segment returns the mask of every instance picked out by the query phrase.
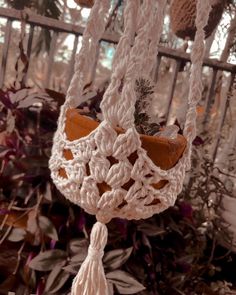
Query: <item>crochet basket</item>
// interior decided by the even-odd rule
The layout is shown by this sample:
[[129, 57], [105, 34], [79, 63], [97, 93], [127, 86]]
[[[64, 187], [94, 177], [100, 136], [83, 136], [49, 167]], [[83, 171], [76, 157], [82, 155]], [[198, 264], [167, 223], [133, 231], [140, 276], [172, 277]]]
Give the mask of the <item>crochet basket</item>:
[[[196, 31], [195, 21], [196, 17], [196, 10], [197, 0], [173, 0], [170, 9], [170, 18], [171, 28], [174, 33], [179, 37], [183, 39], [187, 39], [194, 40], [194, 38]], [[212, 0], [212, 8], [209, 17], [208, 22], [205, 28], [205, 38], [209, 37], [215, 29], [219, 23], [221, 19], [224, 9], [226, 1], [224, 0]]]
[[111, 0], [96, 0], [90, 14], [83, 36], [82, 47], [76, 58], [75, 72], [68, 90], [65, 103], [61, 108], [57, 130], [54, 137], [51, 157], [49, 162], [52, 178], [55, 184], [64, 196], [74, 203], [80, 206], [87, 212], [96, 216], [97, 221], [92, 230], [88, 255], [73, 282], [71, 295], [108, 295], [108, 288], [102, 264], [103, 251], [107, 240], [107, 229], [105, 224], [115, 217], [130, 219], [140, 219], [150, 217], [154, 214], [159, 213], [173, 205], [182, 188], [186, 170], [190, 167], [191, 146], [196, 133], [196, 105], [201, 97], [202, 89], [201, 75], [204, 52], [204, 28], [207, 23], [210, 8], [208, 0], [198, 2], [196, 22], [197, 30], [191, 56], [192, 66], [190, 80], [189, 104], [183, 136], [178, 135], [176, 139], [162, 138], [140, 135], [136, 130], [134, 120], [135, 102], [136, 104], [135, 82], [138, 77], [150, 77], [156, 58], [165, 12], [166, 0], [127, 0], [124, 12], [124, 32], [119, 41], [113, 61], [111, 81], [103, 97], [101, 108], [104, 119], [100, 124], [79, 114], [76, 108], [81, 102], [83, 89], [86, 83], [86, 73], [94, 67], [97, 45], [105, 29]]
[[[154, 164], [164, 170], [172, 169], [178, 161], [182, 155], [186, 146], [186, 139], [182, 135], [178, 135], [175, 139], [171, 139], [162, 137], [157, 137], [144, 135], [140, 135], [141, 145], [147, 152], [147, 156], [152, 160]], [[69, 109], [66, 114], [65, 133], [68, 139], [72, 142], [88, 135], [98, 127], [99, 123], [87, 117], [80, 115], [78, 110], [74, 109]], [[111, 191], [110, 184], [106, 183], [106, 179], [102, 179], [97, 184], [100, 196], [107, 191]], [[167, 179], [163, 179], [155, 183], [151, 183], [151, 186], [155, 189], [160, 189], [169, 183]], [[126, 183], [122, 184], [122, 188], [126, 194], [135, 182], [131, 177]], [[63, 155], [66, 160], [74, 160], [73, 152], [69, 150], [64, 150]], [[136, 152], [134, 152], [127, 157], [131, 165], [134, 165], [138, 156]], [[109, 156], [107, 158], [109, 162], [110, 169], [119, 162], [115, 157]], [[66, 170], [60, 167], [59, 174], [62, 178], [67, 178]], [[91, 176], [89, 161], [86, 165], [86, 176]], [[121, 203], [118, 205], [119, 209], [127, 205], [127, 201], [121, 199]], [[159, 199], [153, 199], [149, 206], [151, 206], [159, 203]], [[121, 129], [116, 129], [117, 134], [125, 133]]]

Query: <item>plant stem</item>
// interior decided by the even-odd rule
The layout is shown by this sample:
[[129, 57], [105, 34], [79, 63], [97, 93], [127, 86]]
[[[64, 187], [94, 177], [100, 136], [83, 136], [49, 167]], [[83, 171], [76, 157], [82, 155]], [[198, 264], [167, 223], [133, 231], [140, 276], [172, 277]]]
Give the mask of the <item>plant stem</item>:
[[17, 261], [15, 269], [13, 272], [13, 275], [17, 275], [16, 274], [20, 265], [21, 258], [21, 254], [23, 250], [25, 245], [25, 241], [24, 241], [21, 246], [17, 253]]

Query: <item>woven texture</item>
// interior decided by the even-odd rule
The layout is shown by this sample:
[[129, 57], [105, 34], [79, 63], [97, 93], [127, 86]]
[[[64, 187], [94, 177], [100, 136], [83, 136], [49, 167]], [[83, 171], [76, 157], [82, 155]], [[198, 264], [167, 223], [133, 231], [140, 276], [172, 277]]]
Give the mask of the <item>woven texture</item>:
[[[98, 0], [92, 10], [84, 33], [82, 47], [77, 59], [75, 67], [75, 73], [68, 91], [66, 101], [62, 107], [58, 123], [58, 128], [55, 134], [50, 165], [52, 178], [57, 187], [70, 201], [83, 207], [88, 213], [96, 215], [98, 220], [105, 223], [114, 217], [133, 219], [147, 218], [168, 208], [173, 205], [182, 188], [186, 168], [190, 167], [191, 144], [196, 132], [196, 104], [201, 97], [202, 87], [201, 76], [202, 62], [204, 54], [204, 32], [210, 8], [207, 1], [199, 3], [199, 11], [196, 21], [198, 29], [192, 52], [192, 68], [190, 80], [189, 107], [184, 134], [188, 144], [182, 157], [174, 167], [165, 171], [156, 166], [148, 156], [146, 150], [142, 148], [140, 138], [134, 126], [134, 108], [136, 99], [134, 88], [135, 79], [141, 74], [149, 76], [156, 57], [164, 16], [165, 0], [150, 0], [141, 2], [136, 0], [126, 1], [126, 7], [124, 13], [125, 29], [117, 47], [112, 70], [111, 82], [104, 96], [101, 106], [104, 118], [103, 122], [89, 135], [80, 139], [71, 141], [66, 137], [65, 130], [66, 111], [75, 107], [75, 101], [79, 102], [84, 84], [84, 77], [87, 70], [93, 65], [97, 43], [103, 33], [110, 1], [106, 0]], [[152, 184], [157, 183], [162, 180], [168, 180], [167, 184], [162, 189], [155, 189]], [[99, 184], [107, 184], [107, 191], [102, 194], [99, 190]], [[69, 150], [72, 156], [68, 161], [63, 155], [65, 150]], [[65, 170], [67, 178], [59, 176], [60, 168]], [[135, 162], [131, 165], [130, 158], [135, 152], [137, 156]], [[124, 129], [122, 134], [116, 133], [116, 127]], [[132, 183], [129, 189], [125, 189], [127, 183]], [[110, 161], [111, 156], [114, 161]]]
[[[189, 38], [189, 39], [193, 40], [196, 32], [195, 20], [196, 18], [196, 10], [197, 0], [173, 0], [171, 5], [170, 12], [170, 19], [172, 31], [179, 37], [183, 39]], [[205, 38], [210, 36], [217, 26], [222, 16], [223, 11], [225, 6], [225, 0], [211, 0], [212, 7], [207, 25], [205, 27]]]

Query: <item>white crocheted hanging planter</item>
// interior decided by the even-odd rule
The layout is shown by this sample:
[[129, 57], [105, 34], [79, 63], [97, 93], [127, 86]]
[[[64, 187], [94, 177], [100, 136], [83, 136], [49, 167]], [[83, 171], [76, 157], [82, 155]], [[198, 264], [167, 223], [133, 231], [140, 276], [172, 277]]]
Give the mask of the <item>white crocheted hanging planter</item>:
[[[209, 16], [210, 6], [207, 0], [198, 0], [197, 9], [196, 26], [197, 30], [191, 56], [192, 64], [190, 80], [189, 105], [184, 132], [184, 137], [179, 135], [176, 140], [164, 138], [156, 140], [137, 133], [134, 123], [134, 112], [136, 97], [134, 88], [136, 79], [142, 76], [150, 76], [158, 51], [158, 45], [161, 34], [167, 0], [127, 0], [124, 12], [124, 32], [119, 41], [113, 62], [111, 81], [103, 97], [101, 105], [104, 120], [99, 124], [84, 118], [78, 114], [75, 108], [75, 100], [79, 105], [85, 83], [86, 74], [90, 72], [94, 65], [97, 45], [104, 31], [110, 6], [110, 0], [96, 0], [92, 9], [84, 32], [81, 50], [76, 58], [75, 72], [69, 88], [65, 102], [61, 109], [57, 130], [54, 137], [52, 152], [49, 164], [53, 181], [62, 194], [71, 201], [80, 206], [89, 213], [95, 215], [98, 221], [92, 230], [91, 239], [88, 255], [74, 281], [72, 288], [72, 295], [108, 295], [108, 290], [102, 263], [103, 250], [107, 239], [107, 230], [105, 224], [115, 217], [130, 219], [136, 219], [147, 218], [168, 208], [173, 205], [182, 188], [186, 169], [190, 168], [191, 145], [196, 133], [196, 106], [201, 96], [202, 87], [201, 80], [201, 73], [204, 54], [204, 30]], [[177, 150], [177, 160], [164, 165], [166, 154], [170, 160]], [[85, 125], [91, 125], [91, 132], [85, 130]], [[70, 136], [71, 131], [75, 131], [76, 136]]]

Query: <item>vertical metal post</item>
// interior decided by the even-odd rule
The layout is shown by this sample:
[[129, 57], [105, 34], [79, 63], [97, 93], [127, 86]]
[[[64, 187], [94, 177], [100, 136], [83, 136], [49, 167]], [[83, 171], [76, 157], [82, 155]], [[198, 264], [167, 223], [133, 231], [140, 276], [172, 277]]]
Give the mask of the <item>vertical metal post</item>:
[[97, 67], [100, 51], [100, 41], [97, 45], [95, 58], [93, 66], [91, 73], [90, 80], [93, 84], [96, 76], [96, 74]]
[[175, 87], [177, 80], [177, 78], [179, 71], [181, 63], [181, 60], [175, 60], [173, 73], [171, 79], [170, 84], [170, 88], [167, 99], [168, 105], [167, 104], [166, 121], [168, 122], [170, 114], [171, 107], [173, 99]]
[[57, 31], [53, 31], [52, 40], [51, 40], [49, 53], [48, 60], [48, 66], [47, 70], [46, 79], [44, 82], [44, 87], [47, 88], [50, 86], [50, 80], [52, 72], [53, 65], [54, 61], [54, 57], [55, 53], [57, 40], [58, 36], [58, 32]]
[[4, 38], [4, 42], [2, 58], [0, 72], [0, 88], [2, 88], [4, 84], [5, 75], [6, 71], [7, 62], [9, 47], [11, 35], [12, 24], [12, 20], [10, 19], [7, 20], [5, 35]]
[[28, 40], [27, 46], [27, 50], [26, 54], [28, 59], [28, 65], [25, 75], [23, 79], [23, 84], [25, 85], [27, 81], [28, 76], [28, 72], [30, 61], [31, 54], [32, 48], [33, 39], [34, 31], [34, 25], [30, 25], [30, 30]]
[[205, 126], [208, 121], [210, 111], [213, 100], [214, 102], [215, 93], [216, 81], [218, 70], [214, 68], [213, 67], [213, 72], [211, 80], [210, 89], [207, 97], [206, 104], [206, 108], [204, 117], [203, 122], [203, 126]]
[[67, 90], [69, 86], [74, 72], [75, 58], [77, 50], [78, 45], [79, 37], [80, 36], [76, 35], [75, 36], [73, 47], [71, 58], [69, 64], [69, 70], [67, 84]]
[[159, 71], [160, 63], [161, 65], [161, 59], [162, 57], [159, 53], [157, 56], [156, 66], [154, 72], [154, 77], [153, 78], [155, 83], [157, 83]]
[[222, 129], [223, 128], [227, 112], [230, 102], [231, 93], [235, 77], [236, 74], [234, 73], [235, 74], [231, 74], [229, 85], [227, 92], [223, 99], [225, 100], [222, 102], [221, 111], [221, 115], [216, 133], [216, 140], [214, 141], [213, 150], [213, 161], [214, 163], [217, 155], [217, 154], [221, 137]]

